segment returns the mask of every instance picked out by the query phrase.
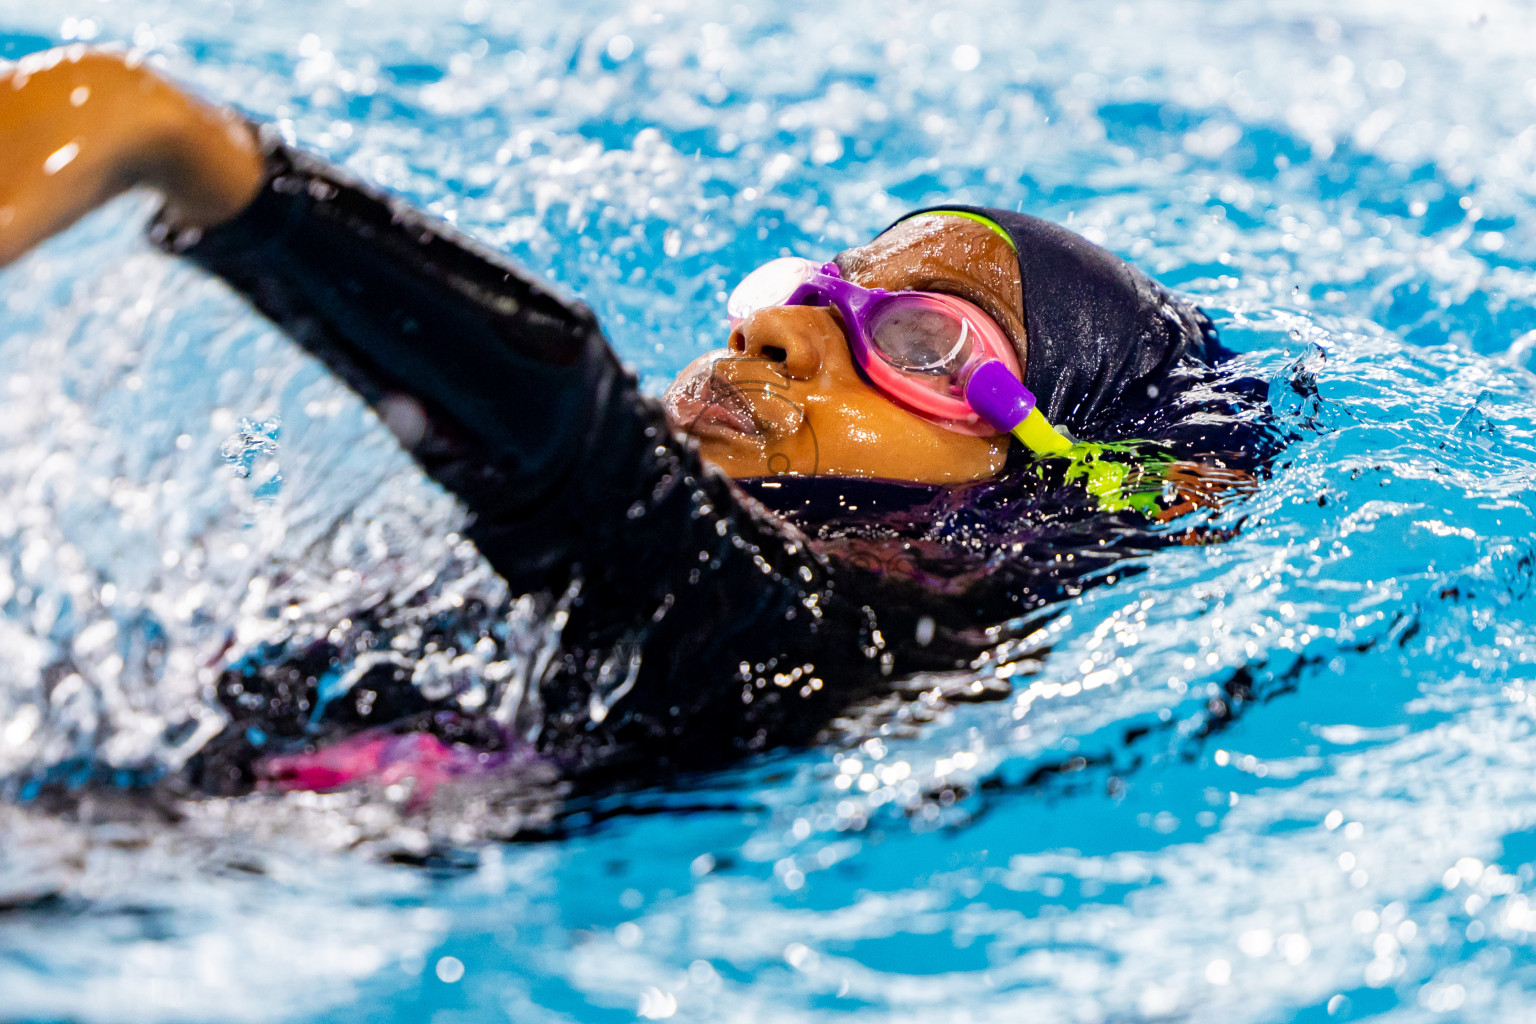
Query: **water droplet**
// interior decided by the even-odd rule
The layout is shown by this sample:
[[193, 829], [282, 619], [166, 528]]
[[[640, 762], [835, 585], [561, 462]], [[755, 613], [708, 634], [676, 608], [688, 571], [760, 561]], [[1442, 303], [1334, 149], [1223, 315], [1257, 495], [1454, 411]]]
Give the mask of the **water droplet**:
[[435, 969], [436, 976], [443, 982], [450, 984], [457, 983], [464, 977], [465, 967], [461, 960], [452, 956], [444, 956], [437, 961]]
[[242, 420], [237, 430], [222, 442], [219, 449], [221, 458], [231, 467], [239, 479], [250, 479], [257, 459], [264, 456], [274, 456], [279, 448], [280, 422], [276, 417], [260, 421]]
[[57, 150], [44, 160], [43, 171], [46, 176], [55, 174], [71, 163], [79, 154], [80, 148], [77, 142], [70, 142]]
[[633, 40], [628, 36], [621, 33], [611, 38], [608, 43], [606, 49], [607, 57], [616, 62], [623, 61], [633, 54], [634, 48]]

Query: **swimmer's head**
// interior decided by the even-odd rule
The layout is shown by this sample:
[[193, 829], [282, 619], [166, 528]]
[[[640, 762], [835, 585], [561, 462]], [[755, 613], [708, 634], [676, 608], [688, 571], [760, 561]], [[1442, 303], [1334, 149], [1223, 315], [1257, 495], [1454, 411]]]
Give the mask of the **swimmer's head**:
[[[1006, 435], [982, 437], [952, 431], [897, 404], [867, 381], [856, 364], [838, 314], [826, 307], [776, 306], [757, 311], [735, 326], [726, 349], [706, 354], [687, 366], [668, 390], [664, 402], [671, 425], [698, 438], [701, 453], [733, 477], [761, 477], [785, 474], [871, 477], [918, 483], [955, 483], [995, 476], [1005, 463], [1009, 440]], [[845, 251], [835, 259], [845, 279], [866, 288], [955, 294], [984, 310], [1011, 341], [1023, 367], [1027, 359], [1020, 266], [1008, 239], [985, 223], [957, 216], [928, 214], [905, 219], [867, 245]]]

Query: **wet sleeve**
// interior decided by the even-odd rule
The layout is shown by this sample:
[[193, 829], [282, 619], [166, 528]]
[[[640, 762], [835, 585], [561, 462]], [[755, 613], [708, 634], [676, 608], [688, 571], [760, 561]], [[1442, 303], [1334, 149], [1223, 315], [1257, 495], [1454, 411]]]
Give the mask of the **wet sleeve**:
[[266, 135], [267, 184], [237, 219], [203, 232], [180, 229], [164, 215], [150, 229], [159, 244], [222, 278], [365, 398], [430, 474], [465, 503], [472, 516], [466, 533], [517, 592], [563, 592], [561, 655], [541, 671], [520, 703], [518, 729], [551, 750], [595, 762], [603, 750], [653, 750], [675, 761], [711, 761], [735, 751], [809, 736], [835, 706], [876, 685], [892, 668], [871, 608], [841, 595], [832, 570], [789, 528], [765, 514], [670, 432], [657, 403], [640, 395], [586, 307], [557, 296], [527, 272], [443, 224]]

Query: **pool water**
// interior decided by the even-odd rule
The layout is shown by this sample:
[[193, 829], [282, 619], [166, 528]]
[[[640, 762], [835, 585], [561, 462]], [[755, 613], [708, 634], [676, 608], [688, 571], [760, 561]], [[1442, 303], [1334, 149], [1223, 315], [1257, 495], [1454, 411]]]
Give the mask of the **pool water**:
[[[1068, 224], [1202, 302], [1297, 437], [1261, 487], [1210, 520], [1239, 531], [1227, 544], [1156, 552], [1135, 573], [1066, 602], [1030, 641], [997, 651], [976, 676], [1011, 681], [1009, 698], [942, 710], [924, 724], [875, 715], [846, 741], [761, 758], [666, 793], [617, 794], [551, 825], [541, 806], [415, 817], [384, 801], [315, 794], [145, 803], [136, 784], [175, 771], [219, 725], [205, 691], [215, 667], [287, 629], [320, 628], [395, 594], [393, 628], [429, 682], [534, 656], [548, 624], [451, 537], [460, 516], [350, 395], [217, 285], [151, 252], [138, 234], [149, 201], [127, 197], [0, 274], [0, 1019], [17, 1021], [1037, 1021], [1528, 1021], [1536, 1017], [1536, 375], [1536, 8], [1500, 0], [1057, 4], [785, 3], [759, 9], [709, 0], [616, 4], [105, 0], [0, 0], [0, 58], [75, 39], [133, 42], [204, 93], [279, 124], [305, 145], [449, 218], [588, 300], [651, 392], [723, 335], [723, 291], [746, 270], [781, 252], [824, 257], [940, 196], [1019, 208]], [[442, 609], [479, 607], [502, 627], [483, 664], [433, 665], [421, 622]], [[32, 799], [34, 781], [96, 777], [87, 806], [60, 810]], [[489, 843], [511, 815], [543, 824], [545, 842]]]

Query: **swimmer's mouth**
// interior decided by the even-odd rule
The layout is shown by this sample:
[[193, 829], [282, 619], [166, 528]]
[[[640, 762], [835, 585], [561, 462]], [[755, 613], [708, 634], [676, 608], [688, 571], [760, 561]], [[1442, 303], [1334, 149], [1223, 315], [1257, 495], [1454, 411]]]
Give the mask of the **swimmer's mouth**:
[[753, 437], [761, 436], [761, 430], [753, 415], [750, 403], [737, 386], [722, 383], [712, 378], [706, 384], [706, 402], [689, 429], [690, 434], [708, 434], [722, 429], [728, 433]]
[[764, 432], [754, 413], [750, 399], [743, 391], [742, 386], [719, 378], [714, 372], [716, 360], [711, 359], [702, 365], [703, 360], [695, 361], [668, 391], [664, 400], [665, 412], [673, 428], [703, 439], [729, 440], [743, 438], [761, 438]]

